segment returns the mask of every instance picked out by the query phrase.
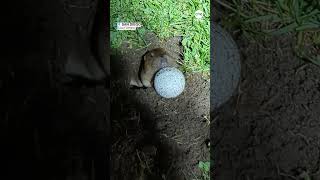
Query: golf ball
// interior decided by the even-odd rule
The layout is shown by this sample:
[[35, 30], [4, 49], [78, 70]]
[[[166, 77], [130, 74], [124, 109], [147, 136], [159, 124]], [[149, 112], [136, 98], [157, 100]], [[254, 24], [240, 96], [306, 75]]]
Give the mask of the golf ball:
[[167, 67], [160, 69], [156, 74], [154, 80], [154, 87], [157, 93], [161, 96], [165, 98], [174, 98], [180, 95], [183, 91], [185, 87], [185, 79], [184, 75], [181, 71], [174, 67]]

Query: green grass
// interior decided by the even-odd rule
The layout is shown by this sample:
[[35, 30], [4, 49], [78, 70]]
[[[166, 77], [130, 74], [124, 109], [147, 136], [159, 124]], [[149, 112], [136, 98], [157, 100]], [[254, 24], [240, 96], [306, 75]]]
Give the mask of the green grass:
[[[186, 72], [209, 72], [210, 68], [210, 20], [210, 0], [166, 0], [162, 1], [148, 0], [111, 0], [110, 12], [111, 19], [110, 24], [112, 28], [110, 33], [111, 37], [111, 47], [117, 50], [124, 41], [129, 42], [132, 48], [140, 48], [147, 45], [144, 41], [143, 36], [148, 31], [154, 32], [161, 40], [164, 40], [174, 36], [182, 36], [183, 54], [183, 70]], [[116, 22], [142, 22], [143, 27], [137, 29], [137, 31], [116, 31]], [[202, 10], [204, 13], [204, 18], [200, 21], [196, 19], [194, 15], [197, 10]]]
[[237, 28], [241, 29], [244, 34], [245, 35], [250, 38], [259, 39], [262, 37], [279, 36], [286, 34], [293, 34], [296, 38], [296, 43], [295, 50], [297, 55], [314, 63], [320, 65], [320, 54], [319, 50], [320, 42], [320, 1], [316, 0], [250, 0], [246, 1], [242, 0], [233, 0], [229, 1], [221, 0], [217, 0], [218, 3], [230, 11], [230, 15], [223, 18], [224, 25], [228, 27]]
[[202, 175], [200, 179], [201, 180], [210, 180], [210, 162], [208, 161], [206, 162], [200, 161], [198, 165], [199, 168], [202, 173]]

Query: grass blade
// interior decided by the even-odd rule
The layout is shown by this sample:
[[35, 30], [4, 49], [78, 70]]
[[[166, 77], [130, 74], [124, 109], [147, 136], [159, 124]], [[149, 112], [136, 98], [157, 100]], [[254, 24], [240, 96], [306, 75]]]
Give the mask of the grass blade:
[[301, 6], [300, 8], [299, 1], [301, 0], [293, 0], [293, 9], [292, 7], [294, 17], [297, 23], [300, 24], [301, 22], [300, 16], [301, 12], [300, 13], [301, 9]]
[[298, 24], [295, 22], [279, 29], [271, 31], [270, 33], [273, 35], [280, 35], [285, 34], [291, 32], [292, 32], [297, 28]]
[[319, 66], [320, 66], [320, 55], [317, 56], [312, 58], [308, 58], [311, 62]]
[[244, 22], [246, 23], [254, 23], [264, 21], [280, 22], [281, 20], [277, 15], [271, 14], [272, 15], [267, 15], [255, 17], [249, 19]]
[[314, 16], [320, 15], [320, 11], [317, 9], [315, 9], [308, 14], [301, 16], [301, 20], [304, 21], [302, 20], [306, 20]]
[[318, 24], [308, 23], [304, 23], [306, 24], [303, 24], [295, 29], [297, 30], [295, 31], [305, 31], [313, 29], [319, 29], [320, 27], [320, 25]]

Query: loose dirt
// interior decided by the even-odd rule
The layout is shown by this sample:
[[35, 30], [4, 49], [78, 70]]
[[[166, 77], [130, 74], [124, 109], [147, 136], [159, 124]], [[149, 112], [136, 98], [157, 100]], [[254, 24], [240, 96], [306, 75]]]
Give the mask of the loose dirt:
[[[158, 47], [163, 47], [173, 56], [181, 60], [181, 56], [182, 50], [180, 46], [180, 38], [177, 37], [161, 42], [153, 34], [148, 34], [145, 39], [149, 46], [142, 49], [132, 49], [128, 48], [124, 45], [116, 56], [111, 57], [112, 77], [112, 83], [111, 88], [113, 101], [111, 112], [113, 132], [113, 145], [112, 147], [114, 179], [154, 179], [158, 178], [175, 179], [188, 179], [197, 178], [200, 174], [198, 167], [198, 161], [209, 161], [209, 149], [206, 145], [206, 141], [209, 137], [209, 105], [210, 107], [209, 87], [210, 83], [208, 79], [199, 74], [190, 74], [186, 76], [186, 88], [183, 93], [178, 98], [172, 99], [165, 99], [156, 94], [153, 88], [145, 89], [130, 89], [129, 84], [129, 79], [131, 75], [137, 73], [140, 61], [144, 53], [148, 50]], [[144, 152], [144, 148], [153, 149], [155, 153]], [[150, 154], [145, 157], [144, 154]]]

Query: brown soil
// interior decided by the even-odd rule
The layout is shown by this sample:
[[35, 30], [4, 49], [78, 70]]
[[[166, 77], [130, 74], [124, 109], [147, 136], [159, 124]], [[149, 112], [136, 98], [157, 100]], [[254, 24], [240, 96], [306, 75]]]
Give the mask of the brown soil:
[[[128, 81], [131, 75], [136, 73], [141, 59], [144, 53], [148, 50], [158, 47], [163, 47], [173, 56], [179, 58], [181, 51], [179, 44], [179, 38], [174, 38], [162, 43], [153, 34], [148, 34], [145, 39], [151, 45], [146, 48], [137, 50], [123, 46], [119, 54], [111, 58], [112, 76], [112, 108], [111, 112], [113, 132], [112, 161], [113, 165], [114, 179], [157, 179], [161, 178], [172, 179], [190, 179], [199, 177], [200, 173], [198, 167], [198, 161], [205, 161], [209, 159], [209, 150], [206, 145], [206, 141], [209, 137], [209, 127], [208, 123], [209, 119], [209, 81], [199, 74], [190, 74], [186, 76], [186, 88], [183, 93], [177, 99], [165, 99], [156, 94], [153, 88], [145, 89], [130, 89]], [[144, 157], [146, 147], [151, 148], [157, 152], [151, 155]]]
[[258, 42], [250, 42], [240, 36], [237, 41], [242, 53], [242, 76], [237, 96], [232, 99], [218, 111], [212, 114], [214, 121], [211, 127], [211, 133], [214, 162], [214, 170], [213, 175], [214, 179], [241, 179], [245, 180], [280, 179], [304, 179], [308, 176], [314, 179], [320, 179], [320, 150], [319, 137], [320, 127], [319, 122], [320, 108], [319, 68], [311, 64], [307, 64], [296, 58], [293, 52], [293, 45], [294, 39], [290, 36], [284, 36]]

